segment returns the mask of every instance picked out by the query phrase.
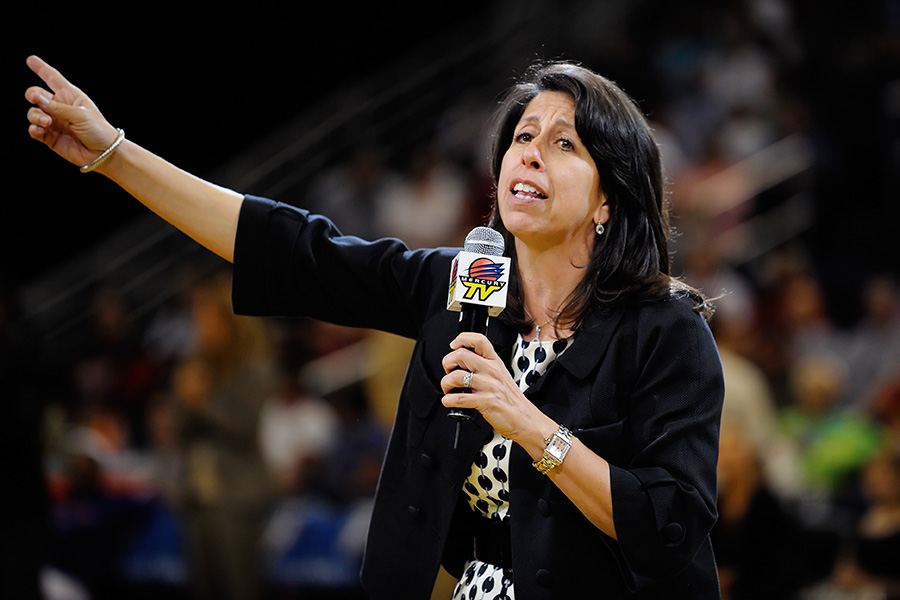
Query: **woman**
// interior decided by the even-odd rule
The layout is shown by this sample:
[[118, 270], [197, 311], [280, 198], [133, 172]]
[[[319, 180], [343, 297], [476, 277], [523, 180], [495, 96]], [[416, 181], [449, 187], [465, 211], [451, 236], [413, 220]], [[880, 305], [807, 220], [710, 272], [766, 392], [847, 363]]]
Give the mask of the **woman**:
[[[659, 154], [646, 121], [630, 99], [612, 83], [582, 67], [569, 64], [538, 65], [500, 107], [493, 164], [497, 193], [491, 224], [507, 238], [506, 251], [513, 261], [509, 308], [489, 326], [487, 335], [459, 333], [456, 315], [446, 310], [447, 277], [454, 250], [409, 250], [397, 240], [364, 241], [342, 237], [328, 220], [291, 207], [222, 189], [184, 173], [118, 135], [88, 98], [37, 57], [27, 59], [56, 95], [37, 87], [28, 89], [30, 134], [72, 162], [103, 173], [173, 224], [234, 264], [233, 305], [244, 314], [304, 315], [341, 324], [382, 330], [417, 339], [378, 487], [362, 574], [363, 585], [373, 598], [423, 598], [429, 595], [440, 565], [461, 579], [455, 596], [542, 598], [577, 597], [718, 598], [718, 582], [708, 533], [715, 520], [717, 436], [723, 389], [721, 369], [713, 340], [701, 313], [708, 309], [696, 293], [668, 277], [667, 228]], [[468, 407], [478, 412], [453, 443], [456, 426], [445, 407]]]

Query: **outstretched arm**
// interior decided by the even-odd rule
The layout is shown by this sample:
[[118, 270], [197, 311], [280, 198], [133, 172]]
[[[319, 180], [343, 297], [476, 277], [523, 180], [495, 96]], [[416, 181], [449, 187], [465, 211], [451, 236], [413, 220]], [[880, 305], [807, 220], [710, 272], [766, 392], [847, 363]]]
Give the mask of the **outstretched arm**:
[[[126, 139], [95, 170], [114, 181], [155, 213], [216, 254], [229, 261], [233, 261], [234, 245], [238, 218], [243, 198], [241, 194], [215, 185], [189, 174], [130, 141]], [[91, 163], [113, 144], [118, 132], [103, 116], [91, 99], [62, 76], [58, 71], [36, 56], [27, 58], [27, 65], [45, 82], [48, 89], [38, 86], [29, 87], [24, 96], [33, 106], [28, 110], [29, 133], [32, 138], [42, 142], [63, 158], [80, 167]]]

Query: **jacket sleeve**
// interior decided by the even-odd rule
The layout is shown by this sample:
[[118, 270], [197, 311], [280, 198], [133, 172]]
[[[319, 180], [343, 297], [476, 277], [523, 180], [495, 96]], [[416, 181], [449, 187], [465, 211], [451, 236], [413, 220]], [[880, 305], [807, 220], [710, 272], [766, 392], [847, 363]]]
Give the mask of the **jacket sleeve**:
[[683, 301], [674, 298], [644, 310], [637, 322], [634, 338], [636, 365], [634, 385], [627, 408], [632, 458], [626, 464], [610, 465], [614, 520], [618, 539], [616, 552], [634, 583], [642, 576], [657, 579], [670, 578], [689, 565], [702, 546], [708, 545], [708, 535], [716, 519], [716, 472], [719, 426], [724, 387], [720, 359], [711, 333], [704, 320]]
[[305, 316], [341, 325], [376, 329], [414, 338], [431, 304], [445, 301], [452, 251], [448, 249], [411, 251], [398, 239], [384, 239], [370, 242], [351, 236], [344, 236], [328, 219], [291, 206], [247, 195], [242, 205], [235, 244], [233, 293], [233, 304], [236, 312], [255, 316]]

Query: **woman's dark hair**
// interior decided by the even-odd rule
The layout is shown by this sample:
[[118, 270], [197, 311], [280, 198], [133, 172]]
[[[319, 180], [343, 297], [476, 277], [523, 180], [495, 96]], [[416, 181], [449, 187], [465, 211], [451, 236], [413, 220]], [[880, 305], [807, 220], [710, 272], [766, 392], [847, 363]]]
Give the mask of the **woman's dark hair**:
[[[670, 276], [670, 258], [668, 253], [669, 221], [660, 154], [650, 127], [636, 103], [613, 82], [580, 65], [567, 62], [536, 63], [528, 71], [525, 78], [510, 89], [495, 112], [491, 169], [496, 187], [503, 158], [513, 138], [515, 129], [528, 103], [543, 91], [563, 92], [574, 99], [576, 131], [592, 157], [599, 173], [600, 186], [606, 195], [610, 213], [604, 234], [597, 237], [584, 276], [563, 307], [557, 323], [565, 323], [577, 331], [596, 308], [656, 300], [674, 292], [694, 296], [697, 310], [709, 318], [712, 309], [697, 291]], [[519, 289], [515, 247], [512, 234], [504, 227], [495, 198], [489, 225], [504, 235], [507, 253], [512, 259], [509, 304], [502, 316], [520, 331], [529, 331], [533, 323], [526, 315]]]

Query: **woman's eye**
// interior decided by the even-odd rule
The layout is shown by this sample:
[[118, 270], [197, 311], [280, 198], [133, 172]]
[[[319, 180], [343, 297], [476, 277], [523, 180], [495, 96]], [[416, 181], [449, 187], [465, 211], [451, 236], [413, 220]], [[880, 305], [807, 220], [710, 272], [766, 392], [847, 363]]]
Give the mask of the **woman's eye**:
[[565, 150], [573, 150], [575, 147], [574, 143], [570, 140], [565, 138], [561, 138], [558, 143], [561, 148]]
[[516, 142], [530, 142], [533, 138], [531, 134], [526, 132], [521, 132], [517, 134], [514, 138]]

